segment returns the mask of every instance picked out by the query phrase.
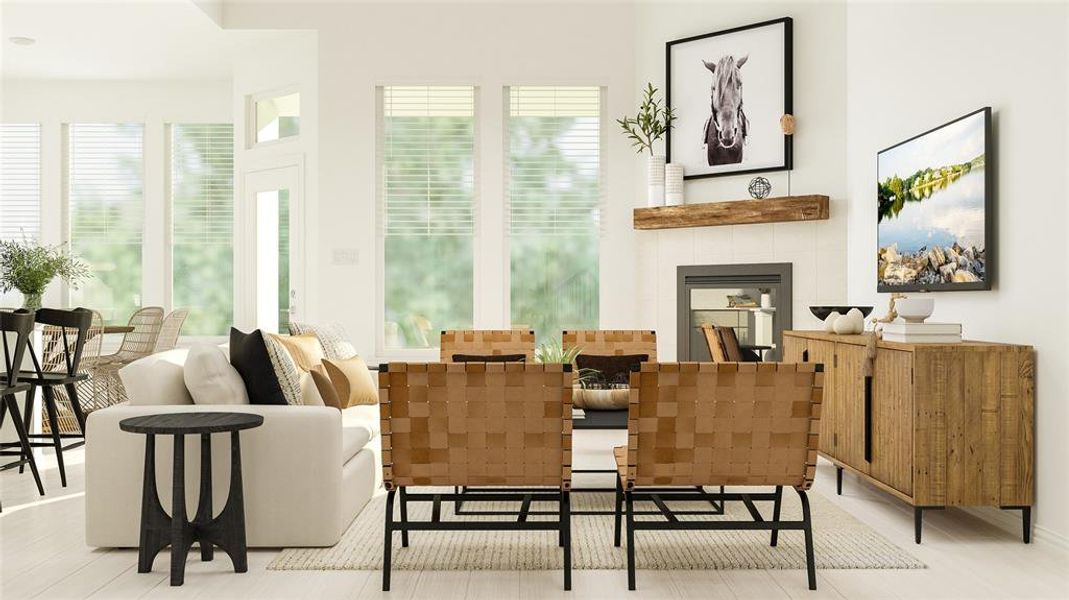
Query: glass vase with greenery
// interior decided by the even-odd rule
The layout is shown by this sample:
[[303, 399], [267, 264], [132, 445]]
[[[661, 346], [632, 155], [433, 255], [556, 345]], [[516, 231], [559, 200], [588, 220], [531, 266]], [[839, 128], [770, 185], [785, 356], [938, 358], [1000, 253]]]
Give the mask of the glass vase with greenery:
[[19, 291], [24, 297], [24, 308], [36, 310], [41, 307], [43, 293], [52, 280], [59, 277], [76, 289], [80, 283], [92, 275], [88, 266], [78, 258], [72, 255], [61, 246], [47, 246], [34, 242], [0, 241], [0, 292], [7, 293], [14, 289]]

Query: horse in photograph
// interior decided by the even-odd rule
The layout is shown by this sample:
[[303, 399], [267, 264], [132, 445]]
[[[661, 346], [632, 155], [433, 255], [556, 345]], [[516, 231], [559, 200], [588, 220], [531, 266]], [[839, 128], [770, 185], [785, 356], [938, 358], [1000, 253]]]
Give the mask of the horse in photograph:
[[713, 75], [713, 82], [711, 88], [711, 115], [705, 122], [703, 134], [703, 143], [706, 148], [708, 166], [742, 163], [743, 147], [748, 134], [748, 120], [743, 110], [742, 87], [740, 68], [749, 60], [747, 55], [736, 61], [732, 55], [722, 56], [716, 64], [703, 60], [704, 65]]

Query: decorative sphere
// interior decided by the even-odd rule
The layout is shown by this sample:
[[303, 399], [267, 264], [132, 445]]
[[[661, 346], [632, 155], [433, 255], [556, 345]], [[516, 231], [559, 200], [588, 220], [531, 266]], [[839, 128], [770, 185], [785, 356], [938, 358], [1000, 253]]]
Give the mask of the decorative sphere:
[[771, 189], [771, 185], [768, 179], [759, 176], [752, 179], [749, 184], [748, 189], [749, 194], [755, 199], [763, 199], [769, 196]]

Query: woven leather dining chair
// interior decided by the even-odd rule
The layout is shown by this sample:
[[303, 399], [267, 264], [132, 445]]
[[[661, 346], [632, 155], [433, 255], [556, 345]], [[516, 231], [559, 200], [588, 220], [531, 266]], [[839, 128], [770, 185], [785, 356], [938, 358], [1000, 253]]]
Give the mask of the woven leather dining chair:
[[[760, 363], [645, 363], [631, 375], [628, 446], [615, 449], [618, 474], [614, 543], [620, 545], [622, 515], [626, 515], [628, 587], [635, 590], [635, 532], [642, 530], [771, 530], [771, 546], [776, 546], [780, 530], [803, 530], [809, 589], [816, 589], [812, 526], [807, 493], [815, 475], [823, 385], [823, 366], [818, 364]], [[705, 492], [705, 496], [743, 502], [753, 520], [679, 520], [666, 502], [695, 499], [694, 486], [722, 486], [765, 486], [775, 488], [771, 493]], [[782, 487], [794, 487], [802, 505], [802, 521], [780, 520]], [[653, 501], [665, 519], [635, 521], [635, 501]], [[773, 507], [772, 520], [766, 520], [754, 503], [771, 500]], [[678, 487], [680, 492], [662, 492], [663, 487]]]
[[30, 386], [17, 380], [34, 326], [34, 313], [22, 309], [13, 311], [4, 310], [0, 312], [0, 337], [3, 337], [3, 362], [0, 366], [3, 370], [0, 374], [0, 430], [6, 417], [10, 412], [18, 440], [18, 450], [4, 450], [0, 446], [0, 456], [19, 456], [18, 460], [0, 466], [0, 471], [27, 464], [29, 465], [40, 495], [45, 495], [43, 485], [26, 430], [20, 417], [15, 394], [28, 391]]
[[651, 330], [564, 330], [562, 334], [562, 345], [566, 348], [578, 347], [584, 354], [593, 355], [632, 355], [643, 354], [647, 355], [649, 361], [656, 362], [657, 358], [657, 342], [656, 333]]
[[[572, 408], [572, 374], [570, 365], [519, 363], [392, 363], [379, 368], [383, 481], [387, 491], [382, 589], [390, 590], [393, 531], [401, 531], [402, 547], [409, 546], [409, 532], [430, 530], [557, 531], [564, 558], [564, 590], [571, 588], [571, 546], [570, 511]], [[409, 493], [410, 486], [498, 486], [499, 493], [480, 493], [480, 501], [521, 502], [515, 521], [441, 519], [441, 501], [458, 502], [463, 496], [431, 489], [431, 493]], [[532, 501], [558, 504], [557, 521], [527, 519]], [[429, 521], [410, 521], [406, 505], [411, 502], [432, 502], [432, 515]], [[400, 495], [400, 522], [394, 520], [395, 496]]]
[[446, 330], [441, 332], [440, 349], [440, 363], [454, 363], [453, 357], [457, 355], [524, 355], [526, 362], [534, 362], [535, 342], [535, 331], [511, 329], [509, 330]]

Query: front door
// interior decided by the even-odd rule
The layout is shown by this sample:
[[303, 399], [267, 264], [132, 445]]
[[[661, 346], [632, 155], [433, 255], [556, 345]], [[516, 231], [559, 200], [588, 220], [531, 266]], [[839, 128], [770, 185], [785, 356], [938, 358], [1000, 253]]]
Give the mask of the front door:
[[250, 172], [245, 178], [246, 222], [247, 242], [249, 249], [246, 274], [251, 278], [246, 281], [244, 297], [255, 327], [265, 332], [287, 333], [289, 321], [299, 318], [301, 305], [303, 244], [301, 222], [300, 170], [296, 165]]

